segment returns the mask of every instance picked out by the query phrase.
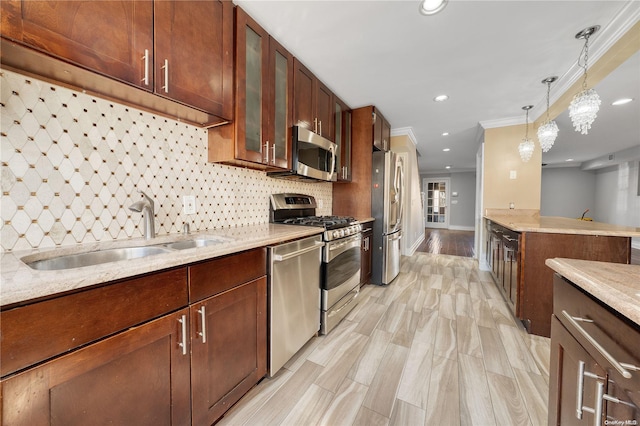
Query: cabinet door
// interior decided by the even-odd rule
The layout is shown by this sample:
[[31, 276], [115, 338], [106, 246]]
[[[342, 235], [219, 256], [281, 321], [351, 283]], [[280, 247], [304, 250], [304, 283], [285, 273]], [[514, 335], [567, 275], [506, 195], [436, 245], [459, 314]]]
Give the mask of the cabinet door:
[[192, 412], [194, 424], [212, 424], [266, 374], [267, 349], [266, 314], [266, 276], [195, 304], [191, 308], [192, 336]]
[[269, 81], [268, 126], [267, 135], [270, 142], [269, 151], [270, 164], [282, 168], [289, 169], [291, 165], [291, 128], [293, 124], [293, 117], [294, 63], [293, 56], [272, 37], [270, 41], [269, 66]]
[[48, 362], [42, 365], [23, 372], [2, 381], [2, 425], [63, 425], [67, 426], [96, 424], [165, 425], [191, 425], [190, 408], [190, 361], [188, 353], [188, 309], [183, 309]]
[[236, 154], [237, 158], [258, 163], [266, 163], [268, 159], [268, 135], [264, 132], [267, 127], [269, 106], [267, 77], [269, 65], [269, 34], [261, 27], [240, 8], [236, 8], [236, 107], [235, 111], [236, 121]]
[[347, 182], [351, 181], [351, 113], [346, 104], [336, 97], [334, 97], [334, 141], [338, 146], [338, 156], [336, 164], [336, 171], [338, 174], [338, 181], [342, 181]]
[[361, 255], [361, 286], [369, 283], [371, 276], [371, 257], [372, 253], [371, 251], [372, 231], [368, 230], [363, 232], [362, 236]]
[[2, 35], [28, 45], [62, 59], [100, 73], [134, 85], [152, 90], [152, 69], [147, 67], [148, 80], [145, 80], [145, 64], [152, 68], [153, 55], [152, 29], [153, 25], [153, 6], [151, 0], [93, 1], [43, 1], [23, 0], [21, 1], [2, 1]]
[[172, 1], [154, 1], [155, 82], [155, 91], [160, 95], [197, 108], [226, 119], [232, 119], [233, 109], [233, 4], [228, 1], [200, 1], [172, 0]]
[[549, 425], [587, 425], [602, 424], [603, 418], [595, 422], [593, 410], [598, 403], [596, 396], [599, 382], [604, 385], [606, 392], [607, 378], [605, 372], [568, 331], [564, 327], [554, 315], [551, 322], [551, 337], [552, 341], [551, 352], [550, 381], [549, 410]]
[[318, 121], [317, 133], [326, 138], [333, 141], [334, 136], [333, 131], [333, 123], [334, 119], [333, 110], [334, 110], [333, 95], [331, 91], [323, 84], [318, 80], [316, 80], [315, 92], [316, 106], [316, 113], [315, 115]]
[[390, 145], [391, 129], [390, 124], [383, 116], [382, 123], [381, 133], [382, 143], [382, 148], [385, 152], [390, 150]]
[[300, 126], [315, 132], [317, 132], [315, 109], [315, 99], [314, 86], [316, 78], [304, 65], [294, 58], [294, 100], [293, 109], [294, 107], [293, 119], [294, 125]]

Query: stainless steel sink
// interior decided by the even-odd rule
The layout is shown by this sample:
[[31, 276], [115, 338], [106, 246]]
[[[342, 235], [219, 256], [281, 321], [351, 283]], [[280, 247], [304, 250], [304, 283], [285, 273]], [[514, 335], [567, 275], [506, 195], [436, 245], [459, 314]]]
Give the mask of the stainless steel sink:
[[143, 246], [139, 247], [132, 247], [111, 249], [82, 253], [58, 256], [51, 258], [25, 262], [30, 267], [37, 270], [63, 270], [96, 265], [111, 262], [138, 258], [172, 252], [170, 248], [155, 246]]
[[180, 250], [202, 247], [206, 247], [230, 241], [231, 240], [223, 238], [215, 237], [200, 237], [194, 239], [178, 241], [171, 243], [163, 244], [163, 246], [171, 249]]

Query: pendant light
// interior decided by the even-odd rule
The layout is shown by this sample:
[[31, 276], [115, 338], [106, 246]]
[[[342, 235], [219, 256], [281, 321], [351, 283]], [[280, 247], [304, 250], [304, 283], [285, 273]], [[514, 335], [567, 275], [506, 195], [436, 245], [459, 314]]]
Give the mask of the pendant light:
[[550, 88], [551, 84], [557, 80], [557, 76], [552, 76], [541, 81], [547, 85], [547, 95], [546, 100], [547, 104], [546, 113], [546, 119], [538, 129], [537, 134], [539, 142], [543, 152], [548, 152], [553, 145], [557, 137], [559, 129], [555, 121], [549, 119]]
[[[599, 30], [600, 26], [597, 25], [587, 28], [576, 34], [575, 39], [585, 39], [585, 44], [578, 60], [578, 65], [584, 69], [584, 77], [582, 85], [582, 91], [574, 96], [569, 107], [569, 112], [575, 131], [578, 131], [586, 135], [597, 115], [601, 101], [594, 89], [587, 89], [588, 50], [588, 43], [590, 36]], [[584, 53], [584, 59], [582, 65], [580, 61]]]
[[523, 162], [527, 162], [531, 159], [535, 146], [534, 142], [528, 137], [528, 117], [529, 111], [534, 105], [528, 105], [521, 108], [526, 111], [526, 126], [525, 137], [519, 145], [518, 150], [521, 158]]

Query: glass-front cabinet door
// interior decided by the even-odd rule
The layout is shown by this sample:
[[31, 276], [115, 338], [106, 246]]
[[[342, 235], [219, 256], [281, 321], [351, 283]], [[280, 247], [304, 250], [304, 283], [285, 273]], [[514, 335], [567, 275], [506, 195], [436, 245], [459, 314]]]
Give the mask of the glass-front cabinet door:
[[293, 112], [292, 96], [293, 92], [293, 56], [276, 41], [245, 12], [239, 6], [236, 10], [236, 76], [237, 80], [236, 109], [236, 158], [261, 164], [269, 168], [288, 168], [290, 164], [291, 131]]
[[338, 146], [338, 155], [336, 163], [336, 171], [338, 181], [351, 182], [351, 112], [347, 105], [339, 99], [334, 97], [335, 100], [334, 105], [334, 141]]
[[265, 118], [266, 89], [267, 85], [265, 76], [268, 69], [269, 51], [269, 35], [241, 9], [237, 7], [236, 46], [236, 73], [237, 83], [236, 106], [236, 143], [237, 157], [244, 160], [260, 163], [264, 163], [266, 159], [266, 138], [263, 132], [263, 125]]
[[269, 117], [268, 128], [269, 164], [281, 168], [290, 168], [291, 157], [290, 153], [291, 147], [291, 129], [293, 117], [293, 56], [271, 37], [270, 42], [270, 75], [269, 79], [270, 93], [268, 105]]

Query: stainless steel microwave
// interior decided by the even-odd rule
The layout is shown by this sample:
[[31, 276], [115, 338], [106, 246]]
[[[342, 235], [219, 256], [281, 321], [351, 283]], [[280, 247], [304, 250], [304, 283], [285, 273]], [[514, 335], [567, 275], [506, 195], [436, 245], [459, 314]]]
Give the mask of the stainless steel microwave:
[[337, 181], [337, 175], [335, 172], [336, 162], [336, 153], [338, 146], [329, 140], [303, 127], [297, 126], [292, 126], [292, 166], [290, 170], [282, 171], [268, 172], [267, 175], [274, 178], [310, 181]]

